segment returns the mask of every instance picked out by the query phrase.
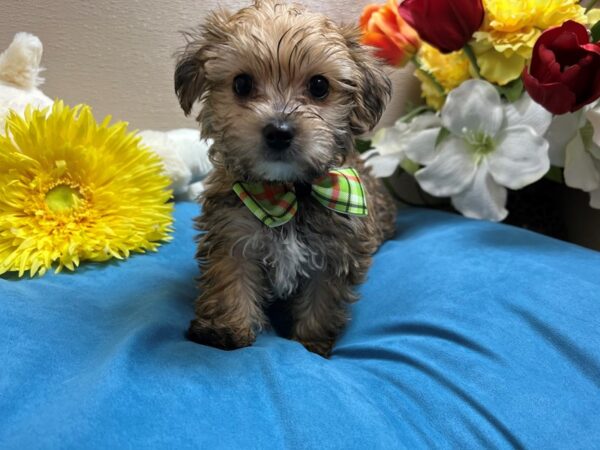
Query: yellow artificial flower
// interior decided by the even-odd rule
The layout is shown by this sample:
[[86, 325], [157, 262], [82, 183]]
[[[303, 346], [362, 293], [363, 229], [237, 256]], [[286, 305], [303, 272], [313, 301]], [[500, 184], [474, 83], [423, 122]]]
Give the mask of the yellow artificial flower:
[[567, 20], [573, 20], [583, 24], [588, 23], [584, 8], [579, 5], [579, 0], [483, 0], [485, 11], [485, 19], [481, 30], [474, 35], [475, 40], [472, 44], [483, 77], [489, 81], [502, 85], [506, 85], [520, 76], [531, 55], [535, 43], [542, 32], [550, 27], [559, 26]]
[[7, 119], [5, 135], [0, 134], [0, 274], [12, 271], [22, 276], [28, 270], [30, 275], [43, 274], [55, 264], [57, 272], [65, 268], [73, 271], [81, 261], [105, 261], [114, 257], [120, 259], [127, 257], [133, 252], [156, 250], [161, 240], [166, 240], [172, 224], [169, 184], [168, 178], [162, 174], [162, 166], [159, 157], [140, 145], [140, 138], [127, 131], [127, 124], [122, 122], [111, 125], [109, 116], [100, 125], [96, 122], [89, 107], [81, 105], [71, 108], [57, 101], [50, 110], [27, 109], [24, 118], [12, 111]]
[[[453, 52], [448, 54], [444, 54], [429, 44], [423, 43], [418, 54], [418, 60], [421, 67], [415, 73], [416, 77], [422, 82], [422, 94], [429, 106], [439, 111], [444, 103], [446, 94], [460, 85], [466, 80], [471, 78], [470, 63], [463, 51]], [[440, 86], [436, 85], [436, 80]], [[440, 85], [443, 90], [441, 92]]]
[[438, 85], [433, 81], [431, 76], [419, 69], [417, 69], [414, 74], [421, 83], [421, 95], [425, 100], [427, 105], [432, 108], [438, 111], [442, 108], [445, 101], [446, 95], [440, 90]]
[[596, 23], [600, 21], [600, 9], [594, 8], [593, 8], [586, 13], [588, 23], [591, 27], [592, 26], [596, 24]]

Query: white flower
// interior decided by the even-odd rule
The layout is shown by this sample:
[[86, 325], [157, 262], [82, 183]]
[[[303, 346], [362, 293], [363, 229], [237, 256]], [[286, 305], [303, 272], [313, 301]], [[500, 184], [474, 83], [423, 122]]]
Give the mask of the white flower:
[[551, 123], [551, 115], [525, 94], [517, 103], [503, 105], [499, 94], [491, 84], [482, 80], [469, 80], [450, 92], [441, 113], [442, 126], [448, 131], [448, 136], [436, 147], [437, 135], [434, 130], [427, 130], [413, 136], [405, 151], [406, 157], [425, 166], [414, 175], [421, 187], [430, 194], [441, 197], [451, 197], [454, 207], [467, 217], [500, 221], [509, 214], [505, 207], [507, 196], [506, 188], [519, 189], [538, 180], [549, 170], [548, 142], [542, 137]]
[[590, 206], [600, 210], [600, 109], [591, 107], [586, 107], [578, 112], [556, 116], [546, 136], [550, 144], [550, 159], [552, 164], [559, 167], [564, 167], [564, 177], [566, 185], [590, 193]]
[[388, 177], [392, 175], [398, 167], [406, 160], [405, 151], [408, 145], [412, 145], [411, 138], [417, 132], [435, 127], [439, 130], [441, 123], [440, 117], [432, 113], [427, 113], [417, 116], [408, 123], [398, 120], [392, 127], [384, 128], [377, 132], [372, 140], [373, 149], [366, 152], [362, 155], [366, 162], [366, 166], [371, 168], [371, 172], [377, 177]]
[[600, 145], [600, 102], [596, 103], [596, 107], [586, 112], [586, 116], [592, 125], [594, 129], [594, 142], [596, 145]]

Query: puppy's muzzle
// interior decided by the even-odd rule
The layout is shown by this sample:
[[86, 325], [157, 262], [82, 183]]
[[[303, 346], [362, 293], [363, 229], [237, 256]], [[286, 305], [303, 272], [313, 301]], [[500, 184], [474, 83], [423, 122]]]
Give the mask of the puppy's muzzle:
[[275, 121], [266, 125], [263, 130], [263, 136], [266, 144], [269, 149], [277, 151], [283, 151], [290, 147], [294, 138], [295, 131], [292, 125], [285, 121]]

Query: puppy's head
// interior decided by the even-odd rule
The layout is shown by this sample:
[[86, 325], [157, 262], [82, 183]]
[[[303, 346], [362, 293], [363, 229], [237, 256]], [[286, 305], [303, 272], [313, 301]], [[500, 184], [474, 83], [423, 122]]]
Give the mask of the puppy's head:
[[359, 43], [359, 32], [354, 28], [338, 26], [323, 16], [308, 12], [300, 7], [271, 0], [257, 0], [253, 6], [232, 14], [223, 11], [214, 13], [196, 34], [187, 34], [188, 43], [178, 60], [175, 76], [175, 89], [184, 112], [188, 115], [197, 101], [200, 107], [199, 120], [204, 138], [213, 138], [212, 159], [216, 164], [226, 168], [233, 176], [243, 180], [310, 181], [342, 162], [353, 149], [352, 138], [373, 128], [380, 118], [390, 95], [391, 85], [378, 63]]

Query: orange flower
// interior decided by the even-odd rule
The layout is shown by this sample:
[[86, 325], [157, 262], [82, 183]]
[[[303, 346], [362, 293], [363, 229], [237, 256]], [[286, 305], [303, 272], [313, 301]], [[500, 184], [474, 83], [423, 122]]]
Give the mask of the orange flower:
[[400, 16], [397, 4], [395, 0], [388, 0], [387, 4], [381, 5], [370, 5], [366, 6], [360, 18], [360, 27], [363, 32], [362, 40], [363, 44], [375, 47], [377, 56], [383, 59], [393, 66], [403, 66], [413, 57], [418, 50], [421, 44], [420, 38], [415, 30]]

